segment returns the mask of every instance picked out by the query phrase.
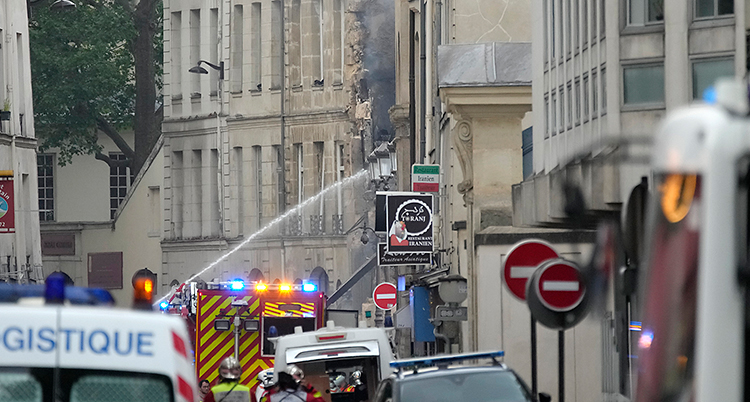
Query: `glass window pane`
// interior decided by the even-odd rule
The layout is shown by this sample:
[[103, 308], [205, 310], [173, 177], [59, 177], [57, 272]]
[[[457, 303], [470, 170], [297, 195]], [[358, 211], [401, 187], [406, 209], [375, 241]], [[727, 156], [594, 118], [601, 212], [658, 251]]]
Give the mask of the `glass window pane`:
[[718, 15], [722, 15], [733, 14], [734, 12], [734, 0], [718, 0]]
[[714, 84], [717, 79], [723, 77], [729, 77], [734, 76], [734, 64], [733, 59], [724, 59], [722, 60], [714, 60], [694, 62], [692, 67], [693, 85], [693, 99], [698, 99], [702, 97], [705, 90], [709, 87]]
[[664, 95], [664, 70], [663, 65], [651, 65], [653, 66], [635, 67], [628, 67], [623, 70], [623, 81], [624, 103], [629, 104], [663, 103], [665, 98]]
[[70, 402], [98, 402], [102, 401], [121, 402], [169, 402], [170, 398], [170, 391], [164, 381], [153, 378], [123, 377], [109, 376], [92, 376], [81, 377], [71, 388], [70, 398]]
[[27, 373], [20, 373], [4, 372], [0, 374], [0, 399], [4, 402], [42, 402], [42, 391], [41, 384], [31, 375]]
[[644, 16], [645, 8], [643, 5], [643, 0], [630, 0], [630, 21], [627, 21], [632, 25], [643, 25], [643, 21], [645, 20], [645, 14]]
[[648, 0], [648, 21], [650, 22], [659, 21], [663, 21], [664, 17], [664, 0]]
[[709, 17], [714, 15], [714, 0], [696, 0], [696, 17]]

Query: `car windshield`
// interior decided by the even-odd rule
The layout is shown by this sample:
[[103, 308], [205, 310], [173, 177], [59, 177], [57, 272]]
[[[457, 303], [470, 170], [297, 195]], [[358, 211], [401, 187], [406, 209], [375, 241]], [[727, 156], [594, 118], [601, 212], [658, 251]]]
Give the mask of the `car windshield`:
[[402, 382], [401, 389], [401, 397], [399, 401], [405, 402], [420, 401], [443, 402], [465, 401], [482, 402], [523, 402], [532, 401], [529, 391], [516, 375], [509, 371], [494, 370], [481, 372], [453, 372], [447, 371], [446, 375], [417, 378]]

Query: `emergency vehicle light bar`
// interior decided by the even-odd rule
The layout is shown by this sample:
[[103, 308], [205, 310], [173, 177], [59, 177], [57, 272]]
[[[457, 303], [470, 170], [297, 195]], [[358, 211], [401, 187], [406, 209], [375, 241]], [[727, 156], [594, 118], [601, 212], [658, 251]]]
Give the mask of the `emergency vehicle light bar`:
[[481, 359], [486, 359], [491, 358], [493, 362], [498, 363], [496, 358], [504, 356], [504, 351], [496, 351], [492, 352], [483, 352], [459, 354], [454, 355], [436, 356], [426, 358], [408, 359], [389, 362], [392, 368], [401, 369], [411, 367], [424, 367], [440, 365], [445, 365], [466, 360]]
[[[110, 292], [104, 289], [96, 288], [89, 288], [70, 286], [64, 286], [64, 299], [68, 301], [72, 304], [83, 305], [101, 305], [114, 304], [115, 302]], [[23, 298], [45, 298], [46, 285], [14, 284], [0, 283], [0, 302], [14, 303]]]

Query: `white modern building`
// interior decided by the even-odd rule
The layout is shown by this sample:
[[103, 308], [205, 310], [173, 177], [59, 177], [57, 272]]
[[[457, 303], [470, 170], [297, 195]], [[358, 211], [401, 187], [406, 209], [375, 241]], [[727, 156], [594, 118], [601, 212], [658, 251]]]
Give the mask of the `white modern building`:
[[43, 280], [40, 242], [38, 208], [36, 152], [37, 143], [34, 126], [29, 51], [28, 21], [25, 0], [4, 0], [0, 6], [0, 100], [4, 113], [0, 113], [0, 280], [19, 281], [23, 282]]

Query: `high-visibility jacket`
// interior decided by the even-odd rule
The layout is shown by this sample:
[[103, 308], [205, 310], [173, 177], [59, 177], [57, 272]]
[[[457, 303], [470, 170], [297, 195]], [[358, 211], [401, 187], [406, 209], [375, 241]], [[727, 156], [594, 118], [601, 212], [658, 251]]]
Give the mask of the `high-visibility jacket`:
[[299, 388], [296, 390], [287, 389], [283, 390], [279, 390], [278, 388], [274, 388], [261, 398], [261, 402], [325, 402], [321, 393], [312, 388], [307, 391], [303, 389]]
[[211, 391], [204, 400], [204, 402], [250, 402], [250, 388], [236, 382], [223, 382], [211, 388]]

